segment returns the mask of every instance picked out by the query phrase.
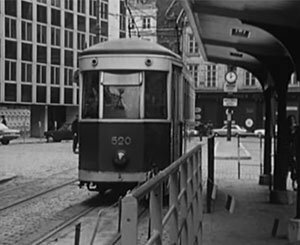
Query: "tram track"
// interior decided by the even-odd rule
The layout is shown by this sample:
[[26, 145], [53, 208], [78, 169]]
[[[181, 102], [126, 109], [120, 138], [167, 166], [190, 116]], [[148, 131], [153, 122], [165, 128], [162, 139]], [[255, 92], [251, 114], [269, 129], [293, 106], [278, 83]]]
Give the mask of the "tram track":
[[0, 213], [10, 208], [17, 207], [15, 206], [21, 205], [27, 202], [31, 201], [36, 198], [40, 197], [44, 195], [52, 192], [69, 185], [71, 184], [75, 184], [77, 180], [78, 179], [73, 179], [57, 185], [44, 191], [39, 192], [27, 197], [18, 199], [8, 205], [0, 207]]

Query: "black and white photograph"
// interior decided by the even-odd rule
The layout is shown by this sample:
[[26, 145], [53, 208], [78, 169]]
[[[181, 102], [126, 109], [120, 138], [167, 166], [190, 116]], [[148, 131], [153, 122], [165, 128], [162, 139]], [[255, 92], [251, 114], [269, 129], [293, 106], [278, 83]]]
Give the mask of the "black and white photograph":
[[0, 0], [0, 245], [239, 245], [300, 245], [300, 144], [300, 0]]

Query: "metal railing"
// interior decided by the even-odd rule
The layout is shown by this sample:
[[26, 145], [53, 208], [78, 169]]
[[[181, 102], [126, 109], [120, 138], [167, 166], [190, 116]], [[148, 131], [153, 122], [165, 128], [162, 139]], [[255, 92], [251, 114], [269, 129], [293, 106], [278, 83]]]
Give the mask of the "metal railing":
[[[149, 200], [150, 236], [146, 244], [163, 244], [163, 230], [168, 226], [167, 244], [202, 244], [202, 222], [203, 212], [202, 189], [202, 148], [203, 144], [200, 144], [174, 162], [168, 167], [149, 180], [138, 188], [127, 194], [122, 200], [121, 223], [121, 245], [136, 245], [138, 241], [138, 215], [139, 201], [148, 194], [150, 196]], [[166, 190], [169, 196], [169, 203], [168, 207], [163, 207], [162, 201], [163, 197], [163, 189]]]

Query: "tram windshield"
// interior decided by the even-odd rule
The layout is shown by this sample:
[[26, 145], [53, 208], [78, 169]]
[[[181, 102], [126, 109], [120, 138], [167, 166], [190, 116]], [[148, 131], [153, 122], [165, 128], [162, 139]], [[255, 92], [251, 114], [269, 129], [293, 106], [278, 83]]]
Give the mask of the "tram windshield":
[[153, 71], [148, 71], [146, 72], [145, 73], [145, 118], [150, 119], [166, 119], [167, 117], [167, 73], [165, 72]]
[[102, 84], [103, 84], [103, 118], [138, 119], [140, 118], [140, 105], [141, 83], [141, 73], [135, 72], [104, 72]]
[[99, 72], [97, 71], [88, 71], [83, 73], [83, 90], [82, 111], [82, 118], [98, 118], [99, 116]]

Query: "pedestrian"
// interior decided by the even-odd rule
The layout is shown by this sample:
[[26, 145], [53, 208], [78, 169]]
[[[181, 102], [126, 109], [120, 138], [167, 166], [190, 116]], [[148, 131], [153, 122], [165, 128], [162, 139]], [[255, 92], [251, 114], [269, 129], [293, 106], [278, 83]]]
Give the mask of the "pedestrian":
[[72, 148], [74, 153], [76, 153], [76, 151], [78, 143], [78, 115], [76, 115], [75, 119], [72, 123], [72, 128], [71, 126], [72, 130], [73, 138], [73, 143]]
[[297, 189], [296, 186], [297, 179], [296, 166], [296, 125], [296, 119], [294, 115], [290, 115], [287, 119], [288, 131], [288, 148], [289, 146], [288, 155], [288, 167], [290, 172], [290, 176], [292, 181], [292, 187], [295, 191]]
[[5, 116], [3, 115], [1, 116], [2, 120], [1, 123], [7, 126], [7, 122]]

